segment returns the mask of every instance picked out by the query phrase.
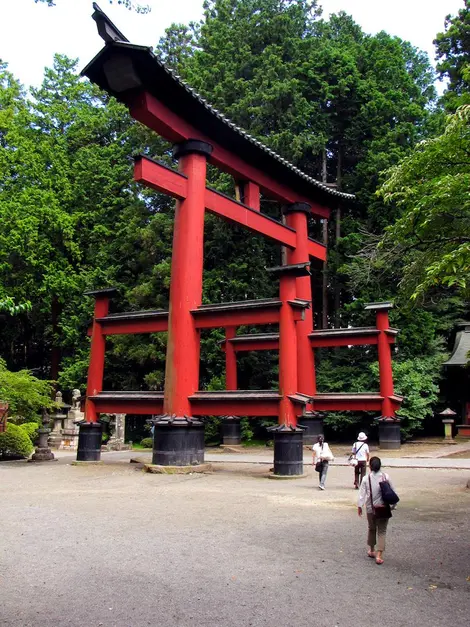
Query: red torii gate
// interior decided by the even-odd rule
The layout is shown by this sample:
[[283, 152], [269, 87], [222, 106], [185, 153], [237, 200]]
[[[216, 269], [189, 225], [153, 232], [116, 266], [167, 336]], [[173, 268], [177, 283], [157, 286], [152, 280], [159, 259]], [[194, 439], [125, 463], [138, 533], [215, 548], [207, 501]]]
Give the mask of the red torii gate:
[[[299, 417], [306, 419], [319, 409], [380, 410], [383, 417], [393, 417], [402, 400], [393, 393], [390, 345], [397, 333], [388, 324], [389, 303], [369, 305], [378, 312], [376, 328], [313, 331], [310, 258], [326, 261], [326, 247], [308, 237], [307, 217], [311, 214], [327, 220], [330, 206], [352, 200], [353, 196], [335, 191], [309, 177], [231, 123], [176, 77], [147, 47], [131, 45], [96, 5], [94, 16], [106, 45], [81, 73], [126, 105], [132, 116], [174, 144], [173, 155], [179, 164], [178, 172], [143, 155], [135, 158], [135, 180], [176, 198], [169, 311], [150, 311], [109, 314], [109, 303], [114, 291], [112, 287], [87, 293], [96, 299], [92, 332], [86, 406], [86, 424], [82, 425], [77, 459], [98, 458], [99, 412], [161, 414], [155, 426], [154, 463], [181, 465], [203, 461], [203, 425], [193, 417], [208, 415], [278, 416], [280, 426], [275, 432], [275, 472], [281, 474], [302, 474], [302, 430], [296, 426]], [[279, 298], [202, 306], [204, 214], [206, 210], [286, 246], [288, 264], [271, 269], [280, 281]], [[103, 380], [106, 334], [151, 333], [168, 330], [168, 340], [164, 392], [103, 392]], [[314, 346], [344, 346], [358, 343], [378, 345], [380, 372], [380, 394], [316, 394]], [[235, 355], [242, 339], [235, 332], [240, 325], [279, 324], [279, 333], [272, 337], [245, 344], [245, 349], [279, 349], [279, 391], [237, 391]], [[200, 328], [226, 328], [227, 391], [223, 392], [199, 392]], [[241, 191], [242, 203], [205, 186], [207, 162], [232, 175]], [[260, 212], [260, 193], [283, 203], [285, 225]]]

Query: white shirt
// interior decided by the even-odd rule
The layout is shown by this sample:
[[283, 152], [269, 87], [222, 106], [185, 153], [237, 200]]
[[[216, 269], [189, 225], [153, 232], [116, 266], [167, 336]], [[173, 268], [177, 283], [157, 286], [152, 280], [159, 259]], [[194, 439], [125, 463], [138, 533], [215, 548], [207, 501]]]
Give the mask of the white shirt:
[[[379, 483], [385, 480], [389, 482], [393, 490], [393, 487], [389, 475], [380, 470], [377, 472], [371, 472], [363, 478], [360, 488], [358, 500], [358, 507], [362, 508], [365, 504], [367, 513], [372, 514], [373, 512], [370, 496], [370, 485], [372, 485], [372, 498], [374, 507], [384, 506], [384, 503], [382, 499], [382, 495]], [[369, 476], [370, 478], [370, 484], [369, 483]]]
[[330, 449], [328, 444], [324, 441], [322, 445], [317, 442], [312, 448], [313, 455], [315, 459], [315, 463], [322, 460], [325, 461], [333, 461], [333, 455]]
[[352, 453], [355, 454], [357, 460], [360, 461], [367, 461], [367, 456], [369, 453], [369, 448], [366, 442], [356, 441], [353, 446], [352, 449]]

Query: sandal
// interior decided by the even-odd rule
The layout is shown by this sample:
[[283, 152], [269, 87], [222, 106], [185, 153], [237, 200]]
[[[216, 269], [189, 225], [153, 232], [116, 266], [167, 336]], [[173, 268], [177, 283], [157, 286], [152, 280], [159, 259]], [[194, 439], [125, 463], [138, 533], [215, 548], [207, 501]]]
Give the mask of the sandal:
[[384, 560], [380, 558], [377, 557], [376, 560], [376, 564], [378, 565], [382, 565], [384, 562]]
[[368, 557], [373, 558], [377, 557], [376, 556], [376, 555], [375, 551], [373, 551], [369, 550], [367, 553]]

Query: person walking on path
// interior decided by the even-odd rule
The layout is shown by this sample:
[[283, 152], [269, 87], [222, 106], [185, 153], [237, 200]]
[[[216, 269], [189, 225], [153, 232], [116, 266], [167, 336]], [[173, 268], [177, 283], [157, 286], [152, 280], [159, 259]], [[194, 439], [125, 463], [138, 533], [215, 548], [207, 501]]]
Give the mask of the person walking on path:
[[359, 489], [362, 481], [366, 474], [367, 463], [369, 460], [369, 447], [366, 441], [368, 436], [363, 432], [358, 433], [357, 441], [353, 444], [351, 457], [356, 460], [357, 463], [354, 467], [354, 485], [355, 489]]
[[[375, 558], [377, 564], [383, 564], [383, 554], [385, 550], [385, 545], [386, 533], [389, 519], [392, 515], [390, 505], [385, 504], [382, 498], [382, 491], [380, 485], [380, 481], [388, 481], [393, 490], [389, 477], [386, 473], [380, 472], [381, 464], [380, 458], [373, 456], [370, 460], [370, 473], [362, 479], [358, 501], [358, 516], [362, 517], [363, 509], [365, 504], [367, 514], [368, 528], [367, 544], [369, 548], [367, 555], [371, 558]], [[377, 551], [374, 550], [377, 544]]]
[[333, 455], [328, 444], [324, 441], [324, 437], [320, 435], [317, 439], [317, 443], [312, 447], [313, 457], [313, 465], [315, 469], [319, 474], [319, 489], [324, 491], [326, 477], [328, 472], [329, 462], [334, 460]]

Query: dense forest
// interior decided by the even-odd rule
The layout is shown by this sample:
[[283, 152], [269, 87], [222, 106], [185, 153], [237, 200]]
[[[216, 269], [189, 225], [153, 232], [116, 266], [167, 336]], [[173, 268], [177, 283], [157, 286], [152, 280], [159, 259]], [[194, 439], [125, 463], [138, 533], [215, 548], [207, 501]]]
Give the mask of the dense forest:
[[[329, 263], [312, 274], [316, 328], [370, 325], [363, 308], [365, 302], [393, 299], [392, 324], [401, 330], [394, 358], [395, 391], [407, 397], [400, 412], [405, 436], [429, 427], [439, 402], [439, 386], [451, 331], [457, 321], [470, 315], [470, 91], [470, 1], [464, 1], [458, 15], [443, 17], [443, 31], [435, 36], [437, 77], [447, 85], [439, 98], [435, 88], [436, 73], [425, 53], [387, 32], [367, 35], [345, 11], [325, 19], [316, 0], [205, 0], [202, 22], [171, 25], [154, 49], [171, 68], [226, 116], [316, 179], [356, 195], [356, 202], [336, 209], [327, 225], [311, 219], [310, 235], [329, 244]], [[121, 294], [113, 305], [116, 310], [168, 307], [174, 205], [170, 199], [133, 183], [132, 154], [143, 153], [171, 164], [171, 148], [131, 119], [123, 106], [80, 77], [76, 61], [57, 54], [40, 87], [27, 92], [9, 71], [7, 60], [0, 61], [0, 245], [0, 397], [19, 396], [14, 372], [28, 370], [39, 380], [52, 380], [64, 391], [85, 387], [89, 352], [87, 333], [93, 304], [82, 292], [98, 287], [116, 286]], [[274, 296], [277, 288], [263, 268], [281, 263], [280, 248], [207, 214], [205, 232], [204, 303]], [[166, 341], [165, 334], [149, 336], [114, 337], [108, 342], [105, 389], [162, 389]], [[378, 389], [377, 357], [364, 346], [316, 353], [319, 391], [361, 391]], [[265, 352], [240, 357], [240, 387], [266, 390], [277, 385], [277, 355]], [[222, 330], [202, 334], [201, 390], [224, 388]], [[326, 424], [340, 436], [366, 417], [345, 412], [327, 415]], [[233, 181], [210, 170], [211, 186], [232, 194]], [[279, 219], [279, 206], [262, 198], [262, 210]], [[44, 386], [28, 406], [45, 404]]]

